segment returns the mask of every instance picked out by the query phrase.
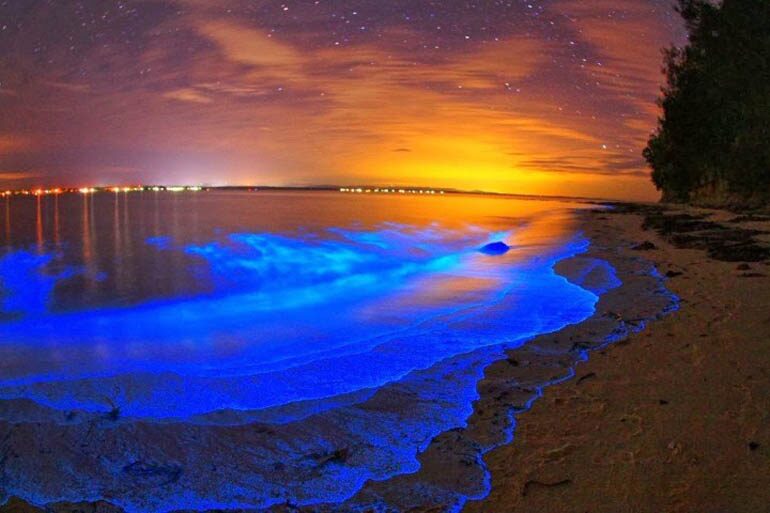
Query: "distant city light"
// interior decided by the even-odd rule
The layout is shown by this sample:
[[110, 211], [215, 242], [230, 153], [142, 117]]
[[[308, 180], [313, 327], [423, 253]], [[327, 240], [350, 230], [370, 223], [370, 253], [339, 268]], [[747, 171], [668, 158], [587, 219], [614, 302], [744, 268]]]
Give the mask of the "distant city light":
[[445, 194], [445, 191], [432, 189], [402, 189], [378, 188], [370, 189], [346, 187], [339, 188], [339, 192], [344, 193], [353, 193], [357, 194], [362, 193], [391, 194], [421, 194], [426, 195]]
[[[151, 192], [194, 192], [216, 190], [218, 187], [205, 187], [198, 185], [161, 186], [156, 185], [122, 186], [116, 186], [70, 188], [58, 187], [45, 189], [41, 188], [0, 191], [0, 196], [7, 197], [16, 195], [29, 196], [41, 196], [53, 194], [71, 193], [90, 194], [102, 192], [121, 193], [153, 191]], [[337, 189], [340, 193], [367, 194], [401, 194], [426, 195], [445, 194], [445, 190], [408, 188], [352, 187], [341, 187]], [[245, 186], [239, 188], [255, 192], [260, 191], [257, 187]]]

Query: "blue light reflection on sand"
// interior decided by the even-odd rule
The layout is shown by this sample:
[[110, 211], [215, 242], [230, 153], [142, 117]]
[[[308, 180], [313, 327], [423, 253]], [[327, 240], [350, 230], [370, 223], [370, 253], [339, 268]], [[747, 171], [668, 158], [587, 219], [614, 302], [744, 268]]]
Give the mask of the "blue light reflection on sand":
[[[369, 397], [379, 386], [401, 382], [413, 394], [441, 406], [424, 417], [404, 417], [374, 426], [361, 419], [349, 419], [352, 428], [373, 447], [369, 461], [332, 470], [298, 502], [339, 501], [350, 495], [366, 480], [417, 470], [416, 454], [437, 434], [466, 422], [485, 363], [499, 357], [504, 347], [513, 347], [540, 333], [554, 331], [590, 316], [603, 287], [615, 286], [612, 271], [598, 262], [596, 268], [610, 277], [601, 284], [583, 289], [553, 272], [553, 263], [586, 250], [587, 242], [579, 238], [550, 248], [533, 258], [516, 258], [515, 238], [509, 234], [487, 234], [474, 228], [462, 233], [447, 233], [436, 227], [420, 230], [393, 224], [376, 231], [332, 230], [334, 237], [313, 235], [233, 234], [210, 243], [177, 247], [167, 238], [147, 241], [158, 251], [182, 251], [196, 259], [202, 277], [216, 284], [212, 295], [159, 300], [130, 308], [51, 314], [42, 309], [56, 282], [67, 276], [49, 276], [46, 269], [52, 257], [10, 252], [0, 262], [0, 279], [15, 312], [23, 311], [23, 319], [0, 323], [0, 339], [6, 350], [10, 344], [18, 359], [1, 366], [0, 398], [24, 397], [60, 410], [104, 411], [116, 403], [125, 417], [174, 418], [205, 423], [203, 415], [223, 409], [251, 411], [251, 418], [285, 423], [335, 408], [353, 393]], [[514, 245], [514, 255], [485, 256], [476, 250], [496, 238]], [[190, 508], [246, 505], [232, 502], [225, 504], [171, 497], [166, 504]], [[44, 355], [32, 369], [12, 375], [17, 362]], [[18, 294], [31, 275], [39, 277], [34, 294]], [[309, 406], [288, 412], [280, 408], [301, 401]], [[251, 505], [268, 505], [267, 497], [252, 497]], [[457, 363], [442, 376], [441, 366], [455, 358]], [[122, 505], [135, 510], [139, 507], [129, 501]]]

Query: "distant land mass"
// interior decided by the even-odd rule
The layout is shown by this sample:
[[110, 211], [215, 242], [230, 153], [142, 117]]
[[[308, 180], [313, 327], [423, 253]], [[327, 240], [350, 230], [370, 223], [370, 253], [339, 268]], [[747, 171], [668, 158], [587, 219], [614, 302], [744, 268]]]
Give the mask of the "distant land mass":
[[219, 186], [205, 185], [146, 185], [119, 186], [69, 187], [18, 189], [10, 189], [0, 192], [0, 196], [37, 196], [67, 193], [75, 193], [90, 194], [94, 193], [163, 192], [196, 192], [219, 191], [260, 192], [302, 191], [311, 192], [334, 192], [354, 194], [453, 195], [473, 195], [494, 196], [538, 200], [572, 200], [605, 203], [614, 203], [616, 199], [581, 196], [551, 195], [542, 195], [474, 190], [465, 190], [453, 188], [420, 187], [414, 186], [348, 185], [342, 186], [333, 184], [280, 186], [274, 185], [223, 185]]

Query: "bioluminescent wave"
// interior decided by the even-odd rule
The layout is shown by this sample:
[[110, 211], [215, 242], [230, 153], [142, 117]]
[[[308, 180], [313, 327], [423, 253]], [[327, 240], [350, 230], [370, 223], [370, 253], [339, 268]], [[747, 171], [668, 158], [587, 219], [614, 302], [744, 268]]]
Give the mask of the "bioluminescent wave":
[[[109, 404], [118, 404], [125, 416], [175, 418], [204, 414], [226, 408], [259, 409], [305, 400], [330, 397], [382, 385], [455, 355], [488, 345], [521, 340], [591, 314], [595, 296], [553, 274], [552, 262], [580, 251], [582, 242], [575, 241], [532, 260], [487, 255], [477, 250], [491, 238], [506, 234], [485, 234], [474, 226], [464, 233], [392, 225], [377, 231], [330, 230], [331, 240], [314, 233], [299, 237], [269, 234], [230, 234], [208, 244], [177, 247], [169, 239], [157, 250], [185, 252], [200, 279], [213, 283], [210, 294], [153, 301], [129, 307], [53, 313], [42, 308], [55, 283], [75, 273], [54, 275], [48, 268], [56, 255], [35, 256], [25, 251], [10, 253], [0, 260], [1, 278], [9, 298], [23, 298], [21, 283], [34, 282], [35, 295], [7, 313], [21, 318], [0, 324], [0, 339], [11, 342], [16, 355], [5, 360], [0, 397], [28, 397], [53, 408], [101, 411]], [[20, 360], [38, 360], [36, 371], [14, 376]], [[511, 318], [495, 324], [494, 315], [503, 302], [511, 304], [501, 313]], [[48, 361], [33, 357], [41, 352], [52, 355]], [[549, 313], [556, 301], [562, 303], [557, 314]]]
[[464, 218], [448, 212], [449, 222], [438, 222], [429, 214], [407, 219], [385, 213], [360, 224], [343, 216], [306, 226], [295, 222], [279, 230], [235, 225], [177, 230], [133, 233], [130, 218], [116, 196], [114, 228], [106, 236], [90, 229], [92, 206], [84, 203], [80, 239], [28, 247], [9, 247], [0, 259], [0, 399], [26, 406], [0, 410], [0, 418], [19, 423], [44, 419], [61, 442], [75, 444], [90, 426], [99, 425], [98, 436], [89, 435], [88, 450], [110, 455], [75, 471], [75, 461], [59, 456], [60, 479], [44, 483], [33, 478], [43, 461], [25, 461], [9, 483], [8, 491], [38, 503], [106, 497], [130, 512], [237, 507], [265, 507], [285, 501], [298, 504], [342, 501], [367, 482], [418, 470], [417, 456], [436, 435], [466, 423], [485, 366], [533, 337], [582, 321], [593, 314], [599, 295], [620, 284], [609, 263], [592, 259], [572, 282], [554, 272], [555, 263], [586, 251], [589, 242], [568, 228], [570, 216], [564, 207], [513, 218], [498, 215], [508, 204], [490, 203], [489, 212]]

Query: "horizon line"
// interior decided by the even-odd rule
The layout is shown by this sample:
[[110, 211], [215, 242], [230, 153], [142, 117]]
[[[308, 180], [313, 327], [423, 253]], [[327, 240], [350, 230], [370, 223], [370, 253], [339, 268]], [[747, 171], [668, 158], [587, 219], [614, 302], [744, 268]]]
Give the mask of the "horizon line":
[[443, 194], [455, 194], [515, 197], [534, 199], [568, 199], [595, 202], [656, 203], [652, 201], [630, 200], [621, 198], [609, 197], [574, 196], [566, 195], [502, 192], [473, 189], [466, 189], [435, 187], [365, 185], [367, 184], [345, 185], [319, 184], [315, 185], [252, 185], [240, 184], [236, 185], [146, 184], [132, 185], [111, 185], [76, 187], [61, 187], [47, 188], [41, 187], [2, 189], [0, 196], [35, 196], [70, 193], [123, 192], [199, 192], [223, 190], [239, 190], [253, 192], [265, 192], [286, 190], [372, 194], [395, 193], [425, 195], [425, 191]]

